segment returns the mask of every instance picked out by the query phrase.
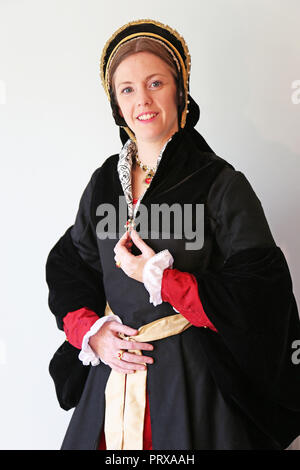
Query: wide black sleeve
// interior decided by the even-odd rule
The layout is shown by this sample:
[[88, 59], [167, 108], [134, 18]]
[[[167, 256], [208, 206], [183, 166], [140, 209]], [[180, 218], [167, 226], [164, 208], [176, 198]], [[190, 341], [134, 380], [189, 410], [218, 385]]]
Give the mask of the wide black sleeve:
[[216, 373], [222, 380], [228, 390], [232, 389], [230, 371], [239, 371], [249, 380], [249, 384], [281, 404], [290, 408], [300, 409], [300, 385], [298, 368], [291, 361], [293, 341], [300, 338], [300, 327], [297, 307], [293, 293], [292, 282], [288, 266], [283, 253], [274, 241], [261, 204], [245, 176], [240, 172], [226, 168], [211, 188], [208, 200], [208, 209], [217, 247], [222, 255], [224, 262], [218, 269], [209, 268], [203, 271], [193, 272], [198, 282], [199, 295], [205, 312], [219, 333], [208, 332], [212, 339], [206, 342], [207, 352], [216, 368]]
[[58, 327], [63, 330], [63, 318], [67, 313], [83, 307], [89, 308], [101, 316], [104, 311], [106, 303], [105, 295], [102, 278], [102, 272], [101, 263], [98, 251], [94, 218], [91, 212], [92, 208], [94, 189], [100, 169], [98, 169], [93, 174], [81, 198], [75, 222], [72, 226], [68, 228], [64, 234], [50, 251], [46, 263], [46, 280], [49, 290], [49, 295], [48, 299], [49, 307], [56, 318]]

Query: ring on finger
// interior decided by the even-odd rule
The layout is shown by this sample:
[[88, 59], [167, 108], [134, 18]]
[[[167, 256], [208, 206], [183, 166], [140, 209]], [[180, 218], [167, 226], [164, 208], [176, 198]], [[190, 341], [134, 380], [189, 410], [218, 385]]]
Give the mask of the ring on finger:
[[119, 350], [117, 354], [118, 359], [121, 360], [122, 360], [122, 358], [124, 354], [125, 351], [123, 350]]

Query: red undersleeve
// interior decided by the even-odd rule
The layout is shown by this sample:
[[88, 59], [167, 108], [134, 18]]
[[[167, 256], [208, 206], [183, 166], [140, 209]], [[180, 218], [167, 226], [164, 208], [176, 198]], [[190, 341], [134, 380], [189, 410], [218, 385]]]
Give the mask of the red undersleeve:
[[201, 301], [199, 297], [198, 284], [195, 276], [189, 273], [180, 271], [176, 269], [168, 268], [164, 270], [163, 274], [161, 290], [161, 297], [164, 302], [168, 302], [195, 326], [200, 327], [208, 327], [217, 332], [217, 330], [205, 314]]

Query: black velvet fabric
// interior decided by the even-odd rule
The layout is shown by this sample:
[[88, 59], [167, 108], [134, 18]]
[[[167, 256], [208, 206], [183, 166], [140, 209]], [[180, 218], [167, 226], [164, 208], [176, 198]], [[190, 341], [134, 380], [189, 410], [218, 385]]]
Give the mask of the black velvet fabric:
[[84, 366], [81, 361], [78, 360], [78, 349], [71, 345], [68, 341], [64, 341], [55, 353], [52, 358], [49, 365], [49, 372], [54, 382], [57, 398], [61, 408], [67, 411], [77, 406], [83, 391], [89, 371], [91, 366]]
[[106, 302], [103, 287], [101, 268], [99, 263], [99, 270], [84, 261], [76, 249], [75, 243], [71, 236], [71, 228], [70, 226], [51, 250], [48, 256], [46, 264], [47, 265], [46, 278], [49, 288], [49, 292], [48, 301], [50, 309], [56, 317], [57, 324], [59, 329], [63, 330], [63, 319], [66, 314], [83, 307], [88, 308], [99, 314], [103, 312]]
[[[153, 352], [154, 364], [148, 367], [147, 388], [150, 404], [153, 449], [284, 449], [300, 434], [300, 393], [299, 366], [292, 363], [292, 342], [300, 337], [300, 324], [289, 271], [284, 255], [274, 240], [260, 201], [246, 177], [229, 163], [215, 154], [203, 138], [194, 128], [199, 116], [199, 107], [193, 102], [187, 126], [176, 133], [166, 147], [156, 173], [141, 202], [150, 210], [152, 204], [205, 204], [205, 237], [202, 249], [187, 250], [185, 246], [186, 239], [165, 238], [152, 239], [150, 235], [145, 241], [157, 252], [168, 247], [174, 259], [174, 268], [191, 273], [196, 277], [204, 310], [219, 332], [193, 327], [180, 335], [155, 342]], [[119, 198], [123, 193], [117, 170], [118, 155], [112, 155], [94, 173], [82, 196], [76, 220], [50, 252], [46, 266], [46, 277], [49, 288], [49, 305], [61, 329], [64, 315], [83, 306], [93, 309], [100, 317], [103, 313], [106, 301], [125, 324], [135, 328], [161, 317], [175, 314], [172, 306], [165, 302], [155, 307], [149, 303], [149, 296], [143, 284], [128, 277], [122, 270], [116, 268], [113, 249], [118, 239], [99, 239], [96, 235], [96, 228], [99, 218], [95, 213], [100, 203], [111, 203], [117, 210]], [[96, 449], [104, 419], [104, 389], [111, 369], [102, 363], [91, 368], [68, 428], [62, 449]], [[174, 235], [174, 226], [171, 222], [169, 234]], [[67, 383], [64, 375], [60, 383]]]

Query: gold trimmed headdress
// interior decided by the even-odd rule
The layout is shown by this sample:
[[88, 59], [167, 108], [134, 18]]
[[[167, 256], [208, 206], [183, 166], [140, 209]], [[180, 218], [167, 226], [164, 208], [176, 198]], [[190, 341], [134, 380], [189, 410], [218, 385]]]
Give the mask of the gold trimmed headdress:
[[[189, 82], [191, 62], [189, 51], [186, 43], [184, 39], [177, 31], [166, 25], [154, 20], [148, 19], [142, 19], [129, 22], [117, 30], [106, 43], [103, 49], [100, 64], [100, 73], [103, 86], [113, 108], [116, 103], [112, 103], [112, 95], [109, 83], [109, 72], [111, 63], [116, 52], [121, 46], [131, 40], [141, 37], [146, 37], [158, 41], [166, 47], [172, 56], [177, 66], [180, 83], [179, 84], [183, 94], [182, 103], [179, 110], [180, 122], [180, 127], [184, 129], [187, 117], [189, 100]], [[131, 130], [127, 127], [117, 122], [117, 124], [124, 128], [129, 137], [133, 137]]]

